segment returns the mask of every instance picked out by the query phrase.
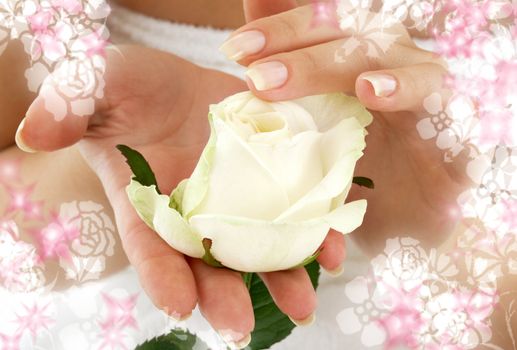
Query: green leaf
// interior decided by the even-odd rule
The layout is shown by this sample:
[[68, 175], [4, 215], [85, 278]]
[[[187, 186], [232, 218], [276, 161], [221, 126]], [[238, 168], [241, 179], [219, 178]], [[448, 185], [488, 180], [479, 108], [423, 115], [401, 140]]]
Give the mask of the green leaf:
[[[255, 317], [255, 327], [251, 334], [251, 342], [246, 349], [251, 350], [257, 350], [266, 349], [288, 337], [296, 326], [278, 307], [273, 300], [266, 286], [257, 273], [243, 273], [242, 277], [250, 293]], [[150, 340], [136, 348], [136, 350], [202, 350], [208, 349], [203, 343], [203, 347], [197, 347], [200, 341], [196, 342], [196, 336], [181, 330], [174, 330], [170, 334]], [[320, 251], [309, 258], [313, 261], [304, 266], [309, 275], [312, 284], [315, 289], [318, 287], [318, 281], [320, 273], [320, 267], [318, 263], [315, 259]], [[207, 263], [212, 266], [221, 267], [222, 265], [211, 255], [210, 251], [212, 240], [204, 238], [203, 244], [207, 253], [203, 259]]]
[[353, 177], [353, 181], [352, 182], [360, 186], [369, 188], [370, 189], [374, 189], [374, 182], [370, 178], [357, 176], [358, 177]]
[[187, 331], [180, 329], [173, 329], [169, 334], [154, 338], [136, 347], [135, 350], [204, 350], [209, 350], [208, 346], [197, 337]]
[[138, 182], [144, 186], [149, 186], [156, 185], [156, 191], [161, 194], [157, 184], [156, 177], [148, 163], [145, 159], [142, 154], [135, 150], [125, 145], [117, 145], [116, 147], [122, 154], [126, 159], [126, 161], [135, 176], [132, 179]]
[[245, 284], [248, 290], [250, 290], [251, 286], [251, 284], [253, 277], [253, 273], [242, 273], [242, 276]]
[[224, 267], [219, 261], [215, 259], [211, 253], [212, 240], [205, 237], [202, 241], [203, 246], [205, 250], [205, 253], [202, 259], [205, 263], [211, 266], [216, 267]]
[[[252, 333], [252, 339], [248, 349], [255, 350], [266, 349], [286, 338], [292, 331], [295, 327], [294, 323], [277, 307], [263, 282], [257, 274], [252, 274], [250, 285], [250, 294], [252, 301], [255, 317], [255, 328]], [[318, 262], [315, 261], [305, 266], [315, 290], [317, 288], [320, 268]]]

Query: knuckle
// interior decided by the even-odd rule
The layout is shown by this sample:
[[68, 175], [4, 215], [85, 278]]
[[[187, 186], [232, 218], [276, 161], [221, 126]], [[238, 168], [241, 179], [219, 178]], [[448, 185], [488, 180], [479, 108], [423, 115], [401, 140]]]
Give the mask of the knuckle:
[[306, 72], [312, 72], [320, 70], [321, 68], [317, 59], [314, 54], [311, 51], [307, 50], [301, 50], [297, 52], [296, 51], [295, 61], [304, 66], [306, 70]]
[[359, 58], [362, 63], [366, 69], [366, 70], [370, 71], [377, 70], [381, 69], [382, 66], [381, 57], [380, 57], [373, 55], [369, 55], [365, 53], [362, 53]]

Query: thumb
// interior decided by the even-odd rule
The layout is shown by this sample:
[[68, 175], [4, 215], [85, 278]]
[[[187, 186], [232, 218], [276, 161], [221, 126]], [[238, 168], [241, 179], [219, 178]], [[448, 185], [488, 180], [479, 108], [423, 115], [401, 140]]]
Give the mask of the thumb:
[[247, 23], [255, 20], [261, 18], [266, 17], [283, 12], [290, 10], [298, 6], [296, 0], [244, 0], [243, 4], [244, 8], [245, 16]]
[[[87, 130], [92, 116], [95, 112], [99, 112], [105, 103], [103, 99], [95, 97], [102, 95], [104, 85], [100, 84], [103, 80], [102, 72], [97, 72], [93, 84], [80, 84], [84, 76], [67, 70], [67, 79], [58, 79], [55, 72], [45, 79], [38, 96], [29, 107], [25, 117], [20, 124], [17, 131], [15, 140], [19, 148], [30, 153], [38, 151], [53, 151], [73, 145], [83, 137]], [[74, 98], [69, 96], [80, 96]]]
[[82, 138], [86, 131], [88, 126], [88, 117], [81, 117], [70, 115], [65, 116], [63, 120], [57, 120], [52, 112], [48, 111], [45, 99], [39, 96], [34, 101], [29, 108], [25, 117], [19, 125], [16, 135], [16, 143], [20, 149], [31, 154], [38, 151], [53, 151], [73, 145]]

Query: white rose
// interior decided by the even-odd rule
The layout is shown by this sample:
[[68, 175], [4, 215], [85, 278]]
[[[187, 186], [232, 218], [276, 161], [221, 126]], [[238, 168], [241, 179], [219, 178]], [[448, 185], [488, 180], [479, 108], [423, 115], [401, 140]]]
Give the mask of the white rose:
[[351, 186], [355, 164], [362, 154], [366, 132], [364, 128], [373, 118], [355, 98], [339, 94], [313, 96], [293, 101], [271, 103], [260, 100], [247, 91], [230, 97], [218, 104], [210, 106], [211, 137], [191, 177], [179, 184], [170, 197], [158, 194], [154, 186], [146, 187], [133, 180], [127, 189], [130, 200], [142, 219], [169, 244], [186, 255], [199, 258], [206, 253], [201, 242], [205, 237], [212, 241], [211, 253], [224, 266], [244, 272], [261, 272], [287, 269], [298, 265], [317, 251], [330, 228], [345, 233], [351, 232], [361, 224], [366, 208], [365, 199], [343, 204]]

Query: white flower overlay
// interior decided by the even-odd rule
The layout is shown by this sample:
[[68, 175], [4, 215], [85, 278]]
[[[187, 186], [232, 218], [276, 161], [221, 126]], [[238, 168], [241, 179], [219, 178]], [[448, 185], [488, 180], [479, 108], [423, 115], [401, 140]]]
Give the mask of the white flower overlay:
[[344, 310], [338, 314], [337, 321], [342, 331], [346, 334], [361, 332], [361, 339], [366, 348], [382, 344], [387, 348], [402, 346], [412, 349], [471, 349], [489, 340], [491, 335], [489, 318], [498, 299], [494, 287], [485, 285], [477, 286], [462, 286], [455, 280], [459, 272], [453, 260], [447, 255], [437, 253], [435, 249], [427, 251], [414, 239], [407, 237], [388, 240], [385, 251], [372, 261], [372, 272], [370, 277], [359, 276], [345, 286], [345, 294], [356, 306]]
[[108, 257], [113, 255], [116, 242], [115, 237], [116, 229], [111, 219], [102, 205], [89, 201], [80, 202], [76, 201], [62, 204], [60, 210], [59, 217], [69, 225], [74, 227], [78, 230], [79, 234], [71, 243], [69, 248], [70, 252], [70, 259], [60, 257], [60, 265], [66, 272], [67, 278], [82, 282], [90, 280], [98, 279], [100, 275], [105, 269], [107, 256]]
[[424, 326], [417, 339], [421, 349], [442, 349], [446, 348], [455, 349], [472, 349], [479, 345], [488, 341], [492, 336], [489, 318], [497, 301], [494, 289], [488, 288], [473, 290], [465, 288], [461, 288], [437, 295], [427, 301], [425, 305], [422, 317], [425, 321]]
[[85, 116], [93, 114], [95, 105], [95, 100], [103, 97], [104, 85], [103, 77], [105, 70], [105, 62], [103, 58], [99, 56], [95, 56], [91, 58], [86, 57], [82, 59], [76, 58], [63, 61], [58, 64], [53, 73], [44, 80], [40, 92], [40, 96], [44, 98], [46, 109], [54, 114], [55, 119], [59, 121], [64, 119], [69, 112], [76, 116]]
[[11, 221], [0, 222], [0, 286], [12, 292], [27, 292], [32, 291], [44, 285], [45, 279], [43, 272], [44, 268], [35, 248], [32, 244], [27, 243], [20, 240], [19, 229], [15, 222]]
[[78, 116], [88, 115], [93, 111], [95, 100], [103, 96], [104, 83], [103, 78], [105, 67], [105, 50], [109, 34], [105, 24], [106, 19], [110, 12], [110, 8], [104, 0], [28, 0], [24, 1], [4, 0], [0, 2], [0, 54], [10, 40], [20, 40], [31, 59], [32, 65], [25, 73], [30, 90], [36, 92], [43, 84], [41, 97], [45, 99], [45, 105], [58, 121], [69, 115]]
[[335, 52], [335, 62], [346, 62], [348, 57], [356, 52], [356, 50], [361, 50], [367, 57], [376, 58], [388, 52], [388, 51], [396, 41], [400, 34], [393, 33], [392, 26], [398, 22], [391, 17], [386, 17], [379, 13], [372, 13], [360, 7], [355, 7], [350, 3], [346, 1], [340, 1], [337, 8], [340, 27], [345, 33], [347, 37], [342, 47]]
[[445, 255], [439, 255], [434, 248], [428, 252], [421, 246], [418, 240], [408, 237], [388, 239], [384, 253], [379, 255], [371, 261], [374, 275], [379, 276], [384, 282], [393, 285], [401, 284], [405, 287], [410, 288], [420, 285], [425, 281], [430, 280], [438, 280], [454, 276], [459, 272], [449, 256]]
[[465, 231], [458, 239], [458, 248], [468, 251], [465, 260], [471, 283], [496, 283], [497, 278], [510, 274], [517, 274], [517, 180], [514, 175], [517, 168], [517, 149], [499, 145], [484, 160], [485, 167], [479, 166], [481, 174], [477, 179], [478, 186], [462, 194], [459, 200], [462, 208], [463, 216], [470, 221]]
[[479, 121], [476, 117], [475, 109], [471, 100], [467, 96], [458, 95], [451, 97], [444, 106], [440, 93], [433, 93], [424, 99], [423, 105], [427, 113], [417, 124], [417, 129], [420, 135], [424, 140], [436, 138], [436, 144], [439, 149], [446, 151], [444, 155], [444, 161], [451, 162], [464, 150], [468, 150], [469, 157], [475, 157], [477, 153], [475, 148], [472, 147], [473, 139], [477, 136], [476, 131]]
[[345, 287], [345, 294], [356, 306], [345, 309], [338, 314], [336, 318], [339, 326], [343, 333], [350, 334], [361, 332], [361, 340], [364, 345], [370, 347], [383, 344], [386, 339], [386, 335], [383, 329], [376, 321], [381, 315], [386, 313], [380, 300], [379, 291], [376, 289], [372, 291], [372, 284], [370, 280], [362, 275], [349, 282]]
[[382, 2], [382, 8], [380, 12], [385, 16], [390, 16], [401, 22], [405, 22], [409, 28], [414, 28], [418, 30], [424, 30], [433, 19], [434, 15], [439, 9], [440, 2], [435, 0], [426, 1], [414, 0], [388, 0]]

